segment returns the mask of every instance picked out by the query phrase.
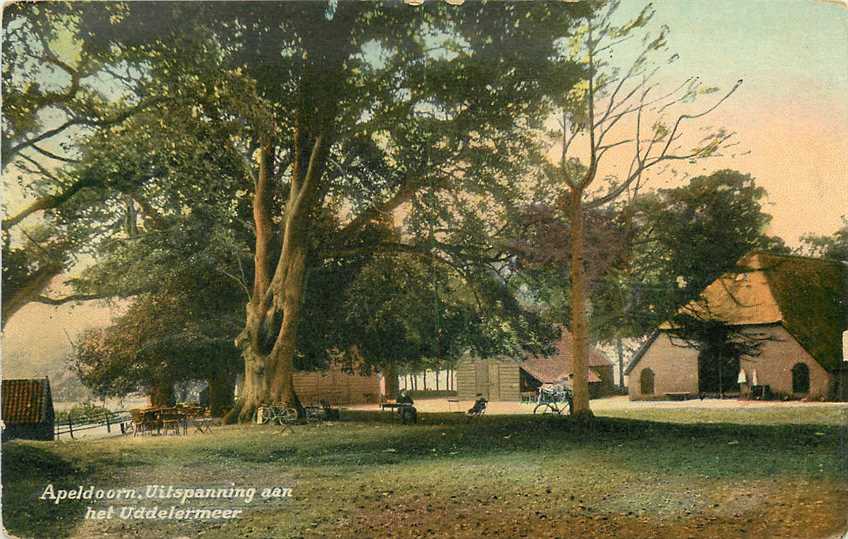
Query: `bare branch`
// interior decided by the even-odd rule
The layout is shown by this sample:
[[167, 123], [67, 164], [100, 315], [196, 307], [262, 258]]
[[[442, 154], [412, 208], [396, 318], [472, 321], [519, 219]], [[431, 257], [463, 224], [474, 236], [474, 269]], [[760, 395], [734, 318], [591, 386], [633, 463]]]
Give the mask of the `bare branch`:
[[35, 144], [31, 144], [30, 147], [37, 152], [49, 158], [60, 161], [70, 163], [80, 163], [81, 161], [77, 159], [65, 157], [46, 150], [39, 146]]
[[11, 217], [2, 220], [2, 228], [7, 229], [14, 227], [30, 215], [39, 211], [56, 208], [64, 203], [81, 190], [96, 185], [96, 182], [87, 178], [79, 180], [71, 185], [62, 192], [57, 195], [49, 195], [41, 197], [36, 200], [24, 209]]
[[106, 299], [112, 296], [107, 295], [95, 294], [72, 294], [67, 296], [56, 298], [40, 295], [33, 298], [34, 302], [57, 306], [73, 302], [81, 302], [102, 299]]
[[127, 110], [108, 118], [95, 118], [73, 117], [56, 127], [31, 138], [22, 141], [10, 148], [6, 157], [7, 162], [11, 161], [20, 151], [46, 139], [50, 138], [57, 135], [74, 126], [103, 127], [120, 123], [134, 115], [156, 104], [166, 101], [166, 97], [155, 97], [143, 101]]

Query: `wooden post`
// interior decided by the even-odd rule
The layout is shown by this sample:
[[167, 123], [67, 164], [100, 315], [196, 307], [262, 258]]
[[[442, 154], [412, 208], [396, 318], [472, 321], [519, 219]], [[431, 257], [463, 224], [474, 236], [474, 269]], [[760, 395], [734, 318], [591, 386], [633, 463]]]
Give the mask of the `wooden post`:
[[106, 419], [107, 433], [111, 433], [110, 414], [110, 412], [107, 412], [106, 415]]
[[68, 423], [70, 438], [74, 440], [73, 433], [71, 414], [69, 412], [68, 419]]
[[625, 387], [624, 378], [624, 356], [623, 345], [621, 337], [617, 335], [616, 342], [618, 359], [619, 373], [619, 386], [622, 391]]

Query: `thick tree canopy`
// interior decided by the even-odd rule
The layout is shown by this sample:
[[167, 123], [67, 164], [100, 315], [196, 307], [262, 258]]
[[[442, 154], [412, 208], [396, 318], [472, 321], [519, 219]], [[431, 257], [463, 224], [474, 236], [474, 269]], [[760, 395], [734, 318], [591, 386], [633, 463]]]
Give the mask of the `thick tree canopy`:
[[[101, 4], [72, 11], [57, 28], [31, 30], [37, 40], [45, 32], [68, 35], [105, 75], [94, 81], [103, 102], [96, 113], [69, 112], [69, 128], [88, 126], [59, 172], [42, 175], [38, 196], [46, 202], [28, 212], [43, 215], [56, 237], [76, 239], [71, 253], [93, 253], [99, 263], [75, 283], [80, 293], [117, 295], [154, 294], [174, 277], [168, 271], [177, 264], [202, 264], [205, 255], [221, 262], [209, 271], [227, 277], [245, 293], [245, 321], [237, 340], [245, 359], [244, 419], [262, 399], [297, 401], [291, 387], [291, 369], [314, 355], [309, 346], [348, 351], [355, 346], [387, 361], [391, 355], [373, 334], [350, 330], [357, 308], [369, 304], [387, 317], [393, 307], [390, 298], [353, 302], [379, 274], [376, 257], [398, 257], [398, 272], [386, 286], [400, 288], [407, 277], [426, 270], [441, 275], [432, 290], [433, 320], [394, 320], [401, 358], [471, 346], [485, 353], [517, 344], [534, 347], [542, 340], [518, 308], [500, 274], [509, 259], [497, 242], [498, 233], [510, 226], [509, 213], [527, 198], [523, 178], [539, 148], [538, 138], [547, 111], [577, 79], [581, 68], [563, 44], [578, 17], [589, 7], [562, 2], [429, 4], [416, 9], [394, 2], [170, 3]], [[308, 314], [331, 313], [339, 305], [350, 315], [342, 333], [322, 329], [327, 340], [309, 340], [317, 328], [299, 324]], [[33, 148], [36, 124], [18, 115], [15, 152]], [[493, 305], [506, 314], [507, 328], [481, 316]], [[430, 301], [409, 291], [409, 302]], [[41, 16], [29, 3], [20, 10]], [[423, 328], [433, 326], [429, 345]], [[346, 289], [335, 287], [347, 274]]]
[[751, 250], [787, 251], [781, 240], [767, 235], [766, 230], [771, 218], [763, 209], [763, 200], [766, 194], [750, 175], [730, 170], [720, 170], [708, 176], [693, 177], [684, 186], [643, 194], [629, 210], [629, 246], [626, 254], [598, 284], [597, 307], [606, 315], [595, 318], [595, 328], [602, 339], [645, 336], [659, 324], [670, 319], [683, 305], [696, 298], [705, 287], [720, 275], [735, 268], [738, 261]]

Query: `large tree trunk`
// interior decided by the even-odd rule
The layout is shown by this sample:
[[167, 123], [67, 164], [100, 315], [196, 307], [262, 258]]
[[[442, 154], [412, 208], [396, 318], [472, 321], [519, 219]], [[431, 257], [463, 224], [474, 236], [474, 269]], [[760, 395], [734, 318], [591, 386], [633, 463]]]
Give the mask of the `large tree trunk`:
[[385, 398], [388, 399], [395, 400], [399, 394], [400, 390], [400, 385], [396, 367], [392, 366], [388, 366], [383, 370]]
[[328, 152], [328, 144], [323, 144], [320, 136], [312, 137], [299, 129], [295, 135], [295, 154], [288, 200], [282, 226], [282, 247], [273, 276], [270, 275], [271, 207], [272, 196], [271, 188], [273, 144], [265, 141], [260, 148], [260, 168], [253, 202], [256, 231], [255, 263], [256, 267], [252, 297], [246, 308], [246, 324], [236, 343], [242, 350], [245, 363], [244, 390], [241, 398], [227, 420], [233, 420], [236, 415], [241, 423], [253, 419], [257, 407], [264, 403], [281, 404], [304, 411], [293, 387], [294, 358], [297, 348], [297, 334], [302, 304], [304, 300], [309, 220]]
[[574, 372], [573, 387], [573, 407], [572, 414], [580, 418], [592, 417], [589, 401], [588, 374], [588, 336], [586, 279], [584, 264], [584, 229], [582, 199], [583, 194], [581, 189], [572, 188], [570, 204], [571, 230], [570, 246], [571, 252], [570, 268], [571, 302], [571, 330], [573, 338], [573, 359], [572, 368]]
[[241, 349], [244, 362], [243, 383], [238, 402], [231, 412], [224, 418], [228, 422], [238, 421], [243, 422], [251, 421], [254, 417], [256, 410], [261, 404], [269, 402], [268, 387], [266, 379], [267, 356], [269, 348], [270, 333], [274, 314], [270, 310], [267, 295], [270, 284], [271, 252], [271, 242], [273, 238], [271, 213], [273, 197], [271, 181], [273, 149], [272, 143], [266, 140], [260, 145], [259, 170], [254, 191], [253, 206], [253, 214], [256, 238], [254, 252], [254, 263], [255, 269], [254, 284], [250, 300], [246, 306], [246, 317], [245, 328], [235, 341], [236, 346]]
[[295, 218], [287, 220], [281, 263], [272, 285], [276, 313], [282, 311], [282, 321], [275, 344], [268, 357], [268, 367], [269, 395], [272, 400], [300, 410], [301, 405], [293, 387], [294, 358], [297, 347], [297, 332], [305, 288], [306, 255], [303, 238], [303, 231], [299, 230]]

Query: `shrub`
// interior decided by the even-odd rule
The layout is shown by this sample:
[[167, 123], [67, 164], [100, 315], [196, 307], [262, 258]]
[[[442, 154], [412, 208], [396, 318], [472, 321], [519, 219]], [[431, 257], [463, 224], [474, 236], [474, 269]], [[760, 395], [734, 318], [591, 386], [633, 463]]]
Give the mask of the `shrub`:
[[90, 401], [79, 403], [67, 410], [60, 411], [55, 414], [55, 422], [66, 422], [70, 416], [73, 422], [81, 422], [87, 418], [101, 418], [104, 414], [112, 412], [107, 408]]

